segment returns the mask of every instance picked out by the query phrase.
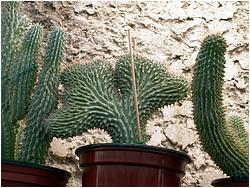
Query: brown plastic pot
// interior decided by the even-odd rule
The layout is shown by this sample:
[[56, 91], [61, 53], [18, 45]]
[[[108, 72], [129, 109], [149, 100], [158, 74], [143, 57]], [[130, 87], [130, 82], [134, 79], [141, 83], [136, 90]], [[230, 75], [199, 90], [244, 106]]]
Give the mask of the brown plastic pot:
[[212, 181], [211, 185], [215, 187], [249, 187], [249, 178], [247, 177], [243, 177], [245, 178], [227, 178], [217, 179]]
[[69, 172], [59, 169], [56, 168], [43, 166], [34, 164], [21, 162], [19, 161], [2, 161], [1, 166], [1, 186], [8, 187], [39, 187], [43, 186], [56, 187], [66, 186], [67, 183], [70, 176], [71, 176]]
[[82, 146], [76, 150], [76, 155], [79, 156], [80, 166], [83, 170], [82, 177], [82, 186], [104, 186], [108, 187], [113, 186], [119, 187], [126, 186], [128, 187], [133, 186], [139, 186], [143, 187], [150, 186], [170, 186], [172, 187], [181, 186], [181, 181], [185, 173], [185, 166], [192, 161], [187, 154], [173, 150], [160, 148], [152, 146], [125, 144], [93, 144], [95, 145]]

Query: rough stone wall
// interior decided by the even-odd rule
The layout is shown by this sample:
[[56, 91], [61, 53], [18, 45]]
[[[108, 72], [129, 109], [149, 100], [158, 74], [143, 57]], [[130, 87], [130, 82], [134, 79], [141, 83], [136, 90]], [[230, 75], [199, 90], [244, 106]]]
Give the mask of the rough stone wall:
[[[51, 30], [54, 25], [60, 25], [67, 33], [65, 63], [61, 68], [76, 63], [85, 63], [104, 58], [108, 59], [111, 63], [115, 63], [116, 58], [128, 52], [127, 29], [131, 28], [136, 39], [136, 53], [164, 64], [170, 72], [184, 76], [191, 85], [194, 62], [202, 40], [209, 34], [220, 33], [226, 38], [228, 45], [226, 57], [226, 71], [224, 89], [224, 103], [227, 114], [235, 113], [240, 114], [244, 119], [247, 128], [248, 122], [249, 67], [248, 63], [249, 55], [248, 33], [249, 19], [249, 2], [234, 2], [230, 1], [216, 2], [169, 2], [165, 1], [151, 2], [68, 2], [25, 2], [22, 11], [35, 22], [44, 25], [46, 30]], [[183, 180], [183, 186], [209, 186], [212, 179], [224, 177], [223, 173], [203, 150], [198, 137], [192, 117], [192, 111], [191, 92], [186, 100], [171, 106], [163, 108], [148, 121], [147, 130], [148, 140], [147, 144], [187, 151], [192, 159], [192, 163], [188, 165], [185, 178]], [[74, 154], [75, 149], [82, 145], [105, 142], [111, 142], [111, 138], [101, 130], [90, 130], [81, 136], [65, 139], [54, 139], [47, 161], [47, 165], [58, 167], [72, 172], [73, 176], [67, 186], [81, 186], [81, 176], [77, 158]]]

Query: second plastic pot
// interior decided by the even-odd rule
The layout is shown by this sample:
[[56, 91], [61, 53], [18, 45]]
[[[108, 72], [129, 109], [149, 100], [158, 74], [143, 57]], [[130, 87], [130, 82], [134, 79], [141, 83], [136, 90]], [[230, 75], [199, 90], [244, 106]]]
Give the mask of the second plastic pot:
[[225, 178], [217, 179], [212, 181], [211, 185], [215, 187], [249, 187], [249, 178], [247, 177], [243, 178]]
[[69, 172], [56, 168], [39, 165], [35, 164], [22, 162], [18, 161], [2, 161], [1, 164], [1, 186], [4, 187], [59, 187], [66, 186], [67, 182], [71, 175]]
[[173, 150], [150, 146], [126, 144], [95, 144], [93, 145], [83, 146], [77, 149], [75, 154], [79, 156], [80, 166], [83, 170], [82, 177], [82, 186], [118, 186], [116, 187], [125, 186], [143, 186], [141, 187], [150, 186], [170, 186], [172, 187], [181, 186], [181, 181], [185, 173], [185, 166], [192, 161], [187, 154]]

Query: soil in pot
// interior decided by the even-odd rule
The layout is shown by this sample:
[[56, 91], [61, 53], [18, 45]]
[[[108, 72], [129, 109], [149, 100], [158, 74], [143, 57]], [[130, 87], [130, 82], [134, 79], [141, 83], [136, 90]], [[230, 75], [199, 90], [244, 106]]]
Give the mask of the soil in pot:
[[227, 178], [217, 179], [212, 181], [211, 185], [215, 187], [249, 187], [249, 178], [247, 177], [243, 178]]
[[82, 186], [114, 186], [118, 187], [127, 186], [139, 186], [143, 187], [150, 186], [170, 186], [172, 187], [181, 186], [181, 181], [185, 173], [185, 166], [192, 161], [187, 154], [173, 150], [151, 146], [126, 144], [93, 144], [95, 145], [82, 146], [76, 150], [76, 155], [79, 156], [80, 166], [83, 170], [82, 177]]
[[33, 187], [42, 186], [59, 187], [66, 186], [67, 182], [70, 177], [71, 176], [69, 172], [60, 169], [33, 164], [16, 161], [2, 161], [1, 166], [1, 186], [8, 187]]

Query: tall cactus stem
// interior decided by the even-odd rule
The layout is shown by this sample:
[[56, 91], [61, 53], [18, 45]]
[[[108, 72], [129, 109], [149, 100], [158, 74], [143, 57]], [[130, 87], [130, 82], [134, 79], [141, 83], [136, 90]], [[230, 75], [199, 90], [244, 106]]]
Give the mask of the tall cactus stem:
[[56, 29], [51, 33], [48, 46], [45, 57], [44, 65], [42, 70], [40, 74], [38, 83], [35, 89], [34, 96], [33, 95], [27, 118], [27, 126], [25, 129], [24, 138], [22, 144], [19, 160], [40, 164], [44, 164], [47, 155], [51, 140], [52, 139], [47, 132], [46, 124], [45, 120], [50, 113], [56, 108], [57, 104], [57, 98], [59, 82], [59, 70], [60, 64], [63, 60], [64, 44], [64, 32], [60, 29]]
[[223, 106], [223, 98], [222, 94], [225, 63], [226, 63], [224, 55], [227, 46], [224, 38], [218, 35], [211, 35], [204, 39], [198, 55], [196, 59], [192, 84], [192, 96], [194, 116], [194, 121], [204, 148], [219, 167], [229, 176], [236, 177], [248, 176], [249, 171], [248, 168], [248, 151], [240, 149], [239, 144], [233, 134], [229, 131], [225, 116], [225, 112]]
[[9, 76], [14, 74], [15, 69], [13, 69], [13, 65], [17, 64], [18, 57], [22, 50], [21, 46], [24, 35], [27, 29], [29, 24], [26, 18], [19, 15], [17, 11], [19, 3], [17, 2], [6, 2], [3, 11], [1, 15], [1, 62], [1, 118], [1, 132], [2, 130], [1, 145], [2, 159], [14, 159], [15, 144], [17, 127], [15, 119], [13, 115], [11, 107], [13, 98], [13, 95], [15, 92], [12, 86], [14, 82]]

